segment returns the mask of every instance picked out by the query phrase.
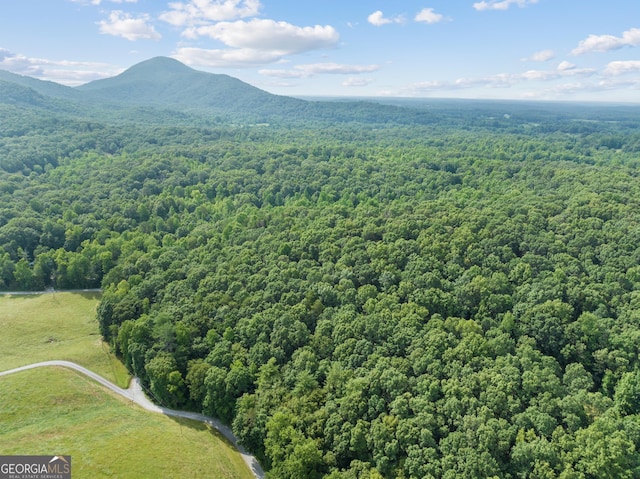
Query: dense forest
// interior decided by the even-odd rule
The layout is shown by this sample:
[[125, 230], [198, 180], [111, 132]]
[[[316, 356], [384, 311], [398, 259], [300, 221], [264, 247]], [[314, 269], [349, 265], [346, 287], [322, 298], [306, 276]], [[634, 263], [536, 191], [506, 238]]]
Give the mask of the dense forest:
[[[296, 117], [266, 125], [244, 125], [192, 111], [181, 112], [143, 107], [116, 116], [43, 108], [39, 101], [26, 108], [12, 100], [0, 104], [0, 290], [103, 287], [98, 313], [101, 333], [161, 404], [200, 411], [224, 420], [274, 479], [573, 478], [632, 478], [640, 476], [640, 116], [638, 108], [492, 102], [362, 103], [353, 111], [366, 113], [347, 122], [348, 102], [317, 104], [321, 115]], [[19, 101], [31, 100], [16, 86]]]

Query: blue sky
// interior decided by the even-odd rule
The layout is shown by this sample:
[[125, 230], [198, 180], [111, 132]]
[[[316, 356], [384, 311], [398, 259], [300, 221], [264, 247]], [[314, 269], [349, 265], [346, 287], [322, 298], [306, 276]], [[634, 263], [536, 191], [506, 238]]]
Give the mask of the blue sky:
[[118, 73], [134, 64], [155, 56], [171, 56], [194, 68], [215, 73], [226, 73], [272, 93], [291, 95], [422, 97], [640, 102], [640, 0], [299, 0], [17, 0], [0, 3], [0, 69], [74, 86]]

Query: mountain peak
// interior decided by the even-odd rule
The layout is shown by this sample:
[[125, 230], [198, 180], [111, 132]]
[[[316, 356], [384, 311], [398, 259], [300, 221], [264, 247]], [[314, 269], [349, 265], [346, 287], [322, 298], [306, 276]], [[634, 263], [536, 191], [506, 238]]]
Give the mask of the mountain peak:
[[154, 109], [163, 111], [160, 117], [170, 112], [201, 115], [206, 119], [214, 118], [241, 124], [268, 123], [276, 121], [297, 122], [302, 118], [326, 123], [347, 122], [387, 123], [391, 121], [403, 124], [416, 123], [424, 124], [434, 122], [434, 114], [422, 110], [360, 101], [341, 102], [311, 101], [285, 96], [275, 95], [225, 74], [215, 74], [194, 69], [172, 58], [159, 56], [136, 64], [114, 77], [100, 79], [75, 88], [0, 71], [0, 103], [45, 109], [54, 112], [77, 114], [102, 115], [108, 111], [111, 118], [129, 118], [139, 114], [148, 117]]
[[97, 80], [78, 87], [80, 90], [94, 91], [101, 90], [106, 87], [112, 88], [112, 86], [130, 84], [142, 81], [147, 82], [151, 81], [174, 82], [177, 76], [185, 76], [197, 73], [197, 71], [190, 68], [177, 60], [167, 57], [155, 57], [136, 64], [130, 67], [118, 75], [108, 78]]
[[123, 102], [130, 106], [149, 106], [173, 109], [249, 112], [253, 115], [261, 111], [268, 114], [281, 108], [297, 106], [306, 102], [286, 97], [278, 97], [227, 75], [210, 73], [193, 69], [172, 58], [164, 57], [155, 57], [137, 64], [114, 77], [94, 81], [77, 88], [96, 99], [113, 103]]
[[169, 57], [159, 56], [141, 62], [132, 66], [122, 73], [143, 71], [164, 72], [179, 73], [184, 73], [193, 72], [196, 71], [177, 60]]

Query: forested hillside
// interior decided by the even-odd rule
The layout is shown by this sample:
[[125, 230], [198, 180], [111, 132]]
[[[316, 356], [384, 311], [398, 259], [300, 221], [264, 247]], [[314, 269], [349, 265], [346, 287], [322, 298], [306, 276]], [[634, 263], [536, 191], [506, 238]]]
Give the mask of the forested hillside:
[[[334, 126], [315, 117], [298, 124], [244, 127], [184, 114], [172, 126], [169, 112], [115, 120], [113, 116], [61, 116], [35, 103], [22, 109], [7, 101], [0, 109], [0, 288], [23, 289], [103, 287], [104, 293], [98, 312], [101, 331], [133, 373], [141, 377], [162, 405], [198, 410], [222, 419], [261, 461], [271, 478], [373, 479], [378, 478], [632, 478], [640, 476], [640, 220], [640, 111], [634, 108], [442, 103], [396, 107], [362, 103], [372, 115]], [[417, 125], [396, 119], [399, 107], [431, 120]]]

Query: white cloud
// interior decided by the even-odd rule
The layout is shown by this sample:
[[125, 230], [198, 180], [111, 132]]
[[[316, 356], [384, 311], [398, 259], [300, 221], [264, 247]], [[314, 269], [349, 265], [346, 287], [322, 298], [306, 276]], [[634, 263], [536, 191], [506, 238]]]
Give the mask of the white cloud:
[[616, 76], [627, 73], [632, 72], [640, 71], [640, 61], [636, 60], [632, 60], [628, 61], [613, 61], [608, 64], [603, 72], [607, 75], [611, 75]]
[[530, 70], [523, 73], [510, 75], [514, 81], [521, 80], [548, 81], [564, 77], [577, 76], [581, 76], [588, 77], [596, 74], [596, 69], [579, 69], [567, 62], [563, 62], [558, 66], [556, 70]]
[[15, 56], [15, 54], [14, 54], [8, 50], [3, 48], [0, 48], [0, 62], [4, 60]]
[[44, 71], [43, 65], [46, 61], [38, 59], [32, 59], [22, 55], [16, 54], [5, 49], [0, 49], [0, 69], [9, 71], [17, 74], [37, 77], [41, 77], [43, 75]]
[[234, 48], [247, 49], [272, 53], [278, 56], [301, 53], [307, 51], [334, 47], [340, 38], [336, 30], [330, 26], [299, 27], [285, 22], [278, 22], [266, 19], [254, 19], [250, 21], [222, 22], [206, 26], [192, 28], [187, 30], [186, 36], [193, 38], [200, 36], [206, 36], [221, 41], [226, 45]]
[[251, 67], [276, 62], [282, 58], [282, 54], [278, 52], [268, 52], [252, 49], [207, 49], [188, 47], [177, 48], [172, 57], [188, 65], [222, 68], [234, 68]]
[[560, 76], [560, 72], [556, 71], [529, 70], [518, 75], [514, 75], [513, 78], [515, 80], [519, 78], [525, 80], [542, 81], [546, 81], [555, 79]]
[[598, 72], [594, 69], [590, 68], [579, 68], [574, 64], [567, 61], [562, 61], [557, 65], [556, 69], [559, 75], [563, 77], [576, 76], [591, 76], [596, 74]]
[[521, 98], [531, 100], [551, 100], [561, 98], [566, 98], [567, 95], [572, 95], [589, 89], [589, 85], [579, 82], [569, 83], [557, 85], [547, 88], [529, 91], [525, 92], [520, 95]]
[[530, 4], [535, 4], [539, 0], [483, 0], [483, 1], [474, 3], [473, 8], [479, 11], [492, 10], [506, 10], [512, 5], [516, 5], [522, 8]]
[[548, 89], [547, 91], [559, 94], [574, 94], [578, 92], [594, 88], [588, 84], [581, 82], [574, 82], [572, 83], [566, 83], [554, 86], [552, 89]]
[[336, 30], [330, 26], [299, 27], [285, 22], [278, 22], [266, 19], [253, 19], [249, 21], [240, 20], [233, 22], [221, 22], [209, 25], [188, 27], [182, 34], [190, 39], [206, 36], [219, 41], [230, 48], [224, 49], [207, 49], [191, 47], [180, 47], [173, 53], [175, 58], [189, 65], [197, 65], [211, 67], [246, 67], [273, 63], [281, 60], [286, 56], [319, 49], [334, 48], [338, 42], [339, 36]]
[[583, 93], [595, 93], [602, 92], [625, 89], [640, 89], [640, 79], [622, 80], [613, 80], [609, 78], [594, 83], [582, 82], [576, 82], [559, 84], [545, 89], [534, 92], [530, 92], [528, 97], [540, 99], [546, 98], [550, 99], [565, 98], [569, 94], [573, 95]]
[[596, 71], [592, 69], [578, 69], [570, 65], [565, 65], [565, 69], [559, 68], [555, 70], [530, 70], [520, 73], [502, 73], [484, 77], [468, 78], [461, 78], [451, 81], [431, 81], [414, 83], [406, 88], [401, 94], [414, 95], [427, 92], [438, 91], [448, 91], [475, 88], [507, 88], [515, 86], [522, 83], [535, 82], [550, 82], [567, 77], [578, 76], [582, 76], [586, 77], [594, 75]]
[[523, 58], [522, 61], [545, 62], [555, 58], [555, 54], [553, 50], [544, 50], [533, 53], [530, 57]]
[[83, 62], [64, 60], [52, 60], [37, 58], [31, 58], [20, 54], [16, 54], [4, 49], [0, 49], [0, 68], [17, 74], [24, 75], [43, 80], [54, 81], [69, 86], [76, 86], [90, 81], [115, 75], [121, 72], [122, 68], [107, 64], [92, 62]]
[[292, 70], [270, 69], [259, 69], [259, 74], [270, 77], [283, 79], [286, 78], [303, 78], [307, 76], [305, 72], [301, 70]]
[[380, 69], [379, 65], [350, 65], [331, 63], [319, 63], [315, 64], [296, 65], [292, 70], [282, 70], [268, 69], [260, 70], [260, 74], [267, 76], [281, 78], [306, 78], [315, 76], [321, 74], [358, 74], [374, 72]]
[[354, 77], [351, 77], [342, 82], [342, 86], [349, 87], [363, 87], [368, 85], [372, 83], [372, 80], [370, 79]]
[[[97, 6], [101, 4], [103, 0], [69, 0], [74, 3], [78, 3], [82, 5], [93, 5]], [[138, 0], [105, 0], [110, 2], [119, 4], [126, 3], [137, 3]]]
[[131, 41], [143, 39], [149, 39], [158, 40], [162, 37], [153, 27], [147, 23], [150, 19], [149, 15], [145, 14], [135, 17], [128, 13], [117, 10], [111, 12], [108, 21], [104, 20], [96, 23], [100, 26], [100, 33], [121, 37]]
[[45, 74], [42, 79], [59, 83], [69, 86], [76, 86], [90, 82], [99, 79], [110, 77], [120, 73], [124, 70], [120, 68], [114, 68], [113, 72], [108, 72], [97, 70], [72, 70], [61, 68], [51, 68], [46, 70]]
[[477, 78], [464, 78], [458, 79], [453, 83], [454, 89], [476, 87], [478, 86], [492, 88], [506, 88], [512, 86], [517, 80], [515, 75], [507, 74], [497, 74], [492, 76]]
[[[408, 86], [402, 93], [411, 96], [423, 93], [439, 90], [449, 90], [453, 88], [450, 82], [432, 81], [426, 81], [414, 83]], [[398, 94], [394, 92], [386, 92], [387, 95], [392, 96], [397, 96]]]
[[385, 18], [382, 11], [378, 10], [369, 15], [367, 19], [369, 23], [375, 26], [382, 26], [387, 24], [396, 23], [404, 23], [404, 17], [400, 16], [396, 16], [391, 18]]
[[443, 20], [444, 16], [441, 14], [435, 13], [433, 8], [425, 8], [419, 12], [415, 17], [415, 21], [420, 22], [431, 24], [437, 23]]
[[640, 78], [627, 79], [623, 80], [615, 80], [608, 78], [600, 81], [597, 86], [599, 90], [614, 90], [622, 88], [640, 89]]
[[191, 0], [187, 3], [179, 2], [168, 3], [171, 10], [161, 14], [159, 18], [164, 21], [176, 26], [188, 26], [201, 25], [213, 22], [226, 21], [255, 16], [260, 12], [261, 4], [259, 0]]
[[353, 74], [368, 73], [376, 71], [380, 69], [379, 65], [350, 65], [331, 63], [319, 63], [315, 64], [299, 65], [293, 68], [299, 69], [305, 72], [309, 75], [326, 74]]
[[561, 71], [565, 71], [572, 70], [576, 68], [576, 65], [571, 63], [567, 61], [563, 61], [557, 66], [557, 70]]
[[605, 52], [622, 48], [628, 46], [635, 46], [640, 45], [640, 29], [636, 28], [633, 28], [624, 32], [621, 37], [616, 37], [612, 35], [590, 35], [584, 40], [580, 41], [578, 46], [571, 53], [574, 55], [578, 55], [593, 52]]
[[503, 73], [481, 77], [470, 77], [451, 80], [418, 82], [408, 85], [400, 90], [381, 93], [387, 96], [402, 96], [417, 97], [427, 95], [449, 95], [451, 91], [470, 90], [474, 96], [481, 90], [485, 90], [487, 96], [492, 96], [487, 90], [494, 89], [510, 89], [510, 96], [522, 98], [532, 98], [553, 100], [566, 99], [568, 95], [577, 95], [619, 90], [640, 90], [640, 76], [636, 75], [625, 77], [615, 76], [623, 73], [640, 71], [640, 61], [616, 62], [611, 62], [604, 72], [608, 76], [599, 76], [598, 70], [586, 68], [578, 68], [573, 64], [563, 61], [554, 70], [532, 70], [516, 73]]
[[[378, 10], [370, 14], [367, 19], [369, 23], [375, 26], [381, 26], [391, 24], [402, 24], [406, 22], [404, 15], [399, 15], [392, 17], [385, 17], [382, 11]], [[414, 16], [414, 21], [432, 24], [440, 22], [444, 20], [444, 15], [435, 12], [433, 8], [424, 8]]]
[[[460, 78], [453, 81], [430, 81], [414, 83], [409, 85], [400, 92], [400, 96], [418, 96], [422, 94], [441, 91], [452, 91], [476, 88], [491, 88], [491, 89], [512, 87], [515, 82], [511, 76], [506, 74], [500, 74], [489, 77], [481, 78]], [[398, 92], [393, 95], [398, 97]]]
[[367, 20], [371, 24], [375, 26], [381, 26], [387, 24], [392, 23], [392, 20], [384, 18], [383, 12], [379, 10], [369, 15]]

